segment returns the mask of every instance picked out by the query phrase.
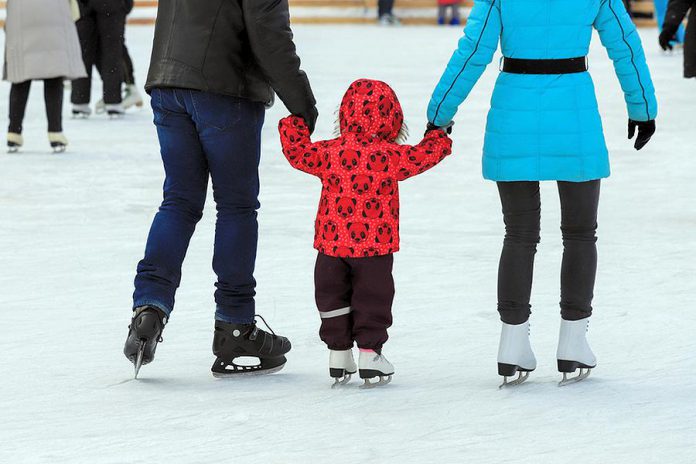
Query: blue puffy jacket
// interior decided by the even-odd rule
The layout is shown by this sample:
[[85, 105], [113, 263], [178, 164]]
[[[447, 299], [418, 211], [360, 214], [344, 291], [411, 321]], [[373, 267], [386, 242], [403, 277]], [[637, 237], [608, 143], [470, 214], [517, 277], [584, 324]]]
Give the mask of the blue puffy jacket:
[[[601, 40], [613, 62], [625, 96], [629, 118], [638, 121], [656, 119], [657, 105], [652, 82], [639, 36], [621, 0], [476, 0], [465, 29], [465, 33], [433, 94], [428, 110], [429, 121], [441, 127], [449, 123], [491, 60], [500, 42], [504, 57], [527, 59], [560, 59], [587, 56], [593, 28], [597, 29]], [[610, 172], [608, 155], [592, 80], [588, 72], [559, 75], [526, 75], [501, 72], [493, 93], [484, 142], [483, 170], [484, 178], [497, 181], [524, 181], [559, 180], [579, 182], [608, 177]]]

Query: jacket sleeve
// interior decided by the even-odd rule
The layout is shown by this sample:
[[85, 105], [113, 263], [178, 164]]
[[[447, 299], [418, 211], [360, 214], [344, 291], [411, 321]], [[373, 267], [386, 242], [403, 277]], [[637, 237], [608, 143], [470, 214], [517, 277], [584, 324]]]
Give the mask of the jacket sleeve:
[[283, 119], [279, 122], [279, 128], [282, 150], [284, 155], [292, 167], [299, 170], [315, 176], [320, 177], [323, 169], [322, 150], [324, 143], [312, 143], [308, 127], [302, 118], [295, 116], [290, 116]]
[[464, 31], [464, 36], [460, 39], [458, 47], [451, 58], [433, 94], [428, 107], [428, 120], [435, 125], [442, 127], [451, 122], [459, 106], [466, 98], [492, 59], [497, 48], [501, 30], [500, 0], [475, 0], [474, 4]]
[[668, 6], [663, 25], [663, 30], [672, 31], [672, 35], [676, 33], [679, 27], [684, 20], [689, 9], [696, 6], [696, 1], [692, 0], [670, 0]]
[[414, 146], [400, 145], [394, 145], [390, 150], [390, 154], [398, 170], [395, 177], [399, 182], [422, 173], [435, 166], [452, 153], [452, 141], [443, 130], [433, 130], [428, 132], [424, 138], [419, 144]]
[[625, 96], [629, 118], [638, 121], [645, 121], [655, 119], [657, 115], [657, 102], [654, 88], [639, 35], [621, 0], [601, 0], [599, 12], [595, 20], [594, 25], [598, 32], [602, 43], [607, 50], [610, 58], [613, 62], [615, 70]]
[[272, 87], [291, 113], [300, 116], [305, 116], [312, 111], [316, 103], [309, 81], [304, 71], [300, 70], [300, 60], [297, 54], [290, 25], [288, 0], [242, 0], [244, 19], [252, 52], [261, 69]]

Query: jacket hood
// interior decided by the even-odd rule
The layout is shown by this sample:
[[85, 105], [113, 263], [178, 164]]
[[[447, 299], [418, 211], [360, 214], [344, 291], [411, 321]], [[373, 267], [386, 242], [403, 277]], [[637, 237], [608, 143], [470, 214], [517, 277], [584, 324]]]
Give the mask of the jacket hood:
[[386, 83], [374, 80], [360, 79], [351, 84], [344, 96], [339, 111], [339, 120], [340, 134], [344, 136], [350, 133], [372, 139], [379, 139], [390, 142], [396, 141], [405, 129], [403, 113], [400, 103], [393, 89]]

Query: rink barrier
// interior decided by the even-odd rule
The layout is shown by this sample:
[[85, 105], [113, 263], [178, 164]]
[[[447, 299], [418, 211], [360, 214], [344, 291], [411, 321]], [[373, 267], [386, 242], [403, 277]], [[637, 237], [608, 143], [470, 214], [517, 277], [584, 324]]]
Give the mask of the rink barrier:
[[[376, 23], [377, 0], [289, 0], [293, 24], [372, 24]], [[435, 25], [437, 16], [436, 0], [396, 0], [395, 13], [405, 25]], [[135, 0], [135, 7], [128, 19], [128, 23], [134, 25], [153, 25], [157, 14], [157, 0]], [[653, 0], [634, 0], [632, 4], [633, 11], [642, 17], [633, 19], [639, 27], [656, 27], [654, 16], [654, 5]], [[0, 1], [0, 26], [4, 26], [5, 9], [6, 1]], [[463, 16], [466, 17], [470, 8], [473, 4], [473, 0], [463, 0]]]

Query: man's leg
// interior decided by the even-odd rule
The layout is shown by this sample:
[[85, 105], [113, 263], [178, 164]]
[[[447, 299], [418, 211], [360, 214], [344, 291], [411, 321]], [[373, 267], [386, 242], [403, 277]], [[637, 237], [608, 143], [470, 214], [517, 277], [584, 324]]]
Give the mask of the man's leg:
[[352, 294], [351, 269], [344, 259], [329, 256], [319, 253], [317, 257], [314, 274], [316, 303], [321, 318], [320, 339], [325, 342], [329, 349], [338, 351], [347, 350], [353, 347], [352, 328], [351, 301]]
[[561, 272], [561, 313], [564, 320], [574, 321], [589, 317], [592, 313], [592, 303], [597, 267], [597, 257], [596, 236], [598, 209], [600, 193], [600, 180], [577, 183], [567, 182], [558, 182], [562, 214], [562, 232], [564, 249]]
[[107, 2], [97, 11], [97, 27], [99, 38], [99, 50], [101, 74], [103, 85], [103, 96], [105, 104], [119, 104], [122, 100], [121, 87], [123, 80], [123, 52], [125, 25], [126, 16], [122, 5], [115, 7]]
[[81, 18], [77, 21], [76, 25], [79, 37], [82, 53], [83, 60], [86, 69], [87, 77], [74, 80], [72, 84], [71, 102], [76, 105], [89, 104], [91, 99], [91, 85], [92, 69], [95, 63], [97, 51], [98, 38], [96, 26], [96, 18], [93, 10], [89, 9], [85, 9]]
[[164, 200], [152, 223], [143, 260], [138, 265], [135, 281], [134, 308], [148, 305], [161, 308], [168, 316], [173, 309], [176, 290], [180, 283], [182, 266], [190, 240], [197, 223], [201, 218], [206, 196], [208, 177], [207, 163], [196, 131], [196, 127], [184, 103], [184, 91], [177, 89], [154, 89], [152, 93], [152, 103], [166, 176], [164, 187]]
[[510, 325], [517, 325], [522, 324], [528, 320], [531, 310], [530, 302], [533, 277], [534, 260], [540, 238], [540, 212], [541, 208], [539, 182], [497, 182], [502, 205], [506, 232], [503, 248], [499, 265], [498, 284], [498, 310], [503, 322]]
[[217, 210], [217, 217], [213, 268], [218, 278], [215, 295], [217, 320], [229, 323], [248, 324], [254, 322], [255, 310], [255, 285], [254, 272], [257, 249], [258, 231], [257, 215], [259, 188], [258, 166], [260, 159], [261, 129], [263, 125], [265, 108], [262, 103], [202, 92], [189, 91], [195, 111], [194, 118], [208, 163], [213, 185], [213, 192]]

